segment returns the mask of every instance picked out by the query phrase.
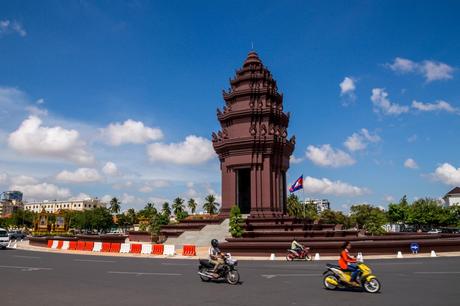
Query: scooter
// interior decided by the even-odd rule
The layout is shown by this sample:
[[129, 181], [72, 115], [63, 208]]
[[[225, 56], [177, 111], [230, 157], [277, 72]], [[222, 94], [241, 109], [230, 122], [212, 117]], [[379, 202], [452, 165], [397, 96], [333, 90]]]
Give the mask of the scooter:
[[226, 253], [224, 259], [224, 264], [216, 271], [217, 277], [213, 271], [214, 267], [214, 263], [211, 263], [209, 259], [199, 259], [199, 270], [198, 274], [199, 274], [202, 281], [207, 282], [214, 280], [224, 279], [230, 284], [235, 285], [239, 283], [240, 277], [239, 273], [236, 268], [238, 261], [232, 258], [230, 254]]
[[287, 249], [286, 259], [287, 261], [300, 260], [310, 260], [312, 259], [309, 253], [309, 247], [303, 247], [303, 250], [299, 253], [296, 251], [292, 249]]
[[358, 262], [357, 264], [359, 271], [356, 279], [358, 284], [353, 284], [350, 282], [351, 278], [351, 271], [343, 270], [339, 266], [330, 264], [326, 264], [327, 269], [324, 273], [323, 283], [326, 289], [333, 290], [340, 288], [360, 288], [364, 289], [367, 293], [375, 293], [379, 292], [381, 288], [381, 284], [375, 275], [372, 274], [372, 270], [368, 266], [361, 262]]

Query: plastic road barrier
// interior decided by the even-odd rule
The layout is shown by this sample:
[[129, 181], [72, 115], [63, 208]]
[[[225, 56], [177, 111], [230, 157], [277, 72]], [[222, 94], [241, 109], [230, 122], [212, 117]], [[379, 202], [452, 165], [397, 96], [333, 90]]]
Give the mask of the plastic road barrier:
[[47, 248], [51, 248], [53, 243], [53, 240], [48, 240], [47, 246], [49, 247]]
[[111, 243], [110, 246], [110, 252], [113, 253], [117, 253], [121, 252], [121, 243]]
[[122, 243], [120, 249], [120, 253], [129, 253], [130, 251], [130, 244], [128, 243]]
[[69, 244], [69, 250], [76, 250], [77, 248], [77, 241], [70, 241]]
[[102, 242], [94, 242], [94, 245], [92, 251], [95, 252], [101, 252], [102, 248]]
[[81, 250], [82, 252], [85, 248], [85, 241], [77, 241], [77, 245], [76, 250]]
[[87, 251], [92, 251], [94, 246], [94, 242], [90, 241], [86, 241], [85, 244], [84, 250]]
[[110, 252], [111, 247], [111, 243], [105, 242], [102, 243], [102, 247], [101, 251], [104, 252]]
[[194, 245], [185, 245], [183, 246], [182, 255], [185, 256], [196, 256], [196, 246]]
[[60, 249], [64, 250], [68, 250], [69, 248], [69, 241], [63, 241], [62, 248]]
[[151, 254], [152, 252], [152, 245], [150, 244], [142, 244], [141, 254]]
[[164, 245], [164, 250], [163, 255], [170, 256], [174, 256], [175, 254], [175, 246], [173, 245]]
[[154, 244], [152, 250], [152, 254], [157, 255], [163, 255], [164, 249], [164, 245], [162, 244]]
[[133, 253], [140, 254], [142, 249], [142, 244], [131, 244], [130, 247], [130, 251], [128, 252]]
[[53, 249], [57, 249], [58, 243], [58, 241], [57, 240], [53, 240], [51, 247]]
[[59, 242], [58, 240], [57, 249], [62, 249], [63, 242], [61, 239]]

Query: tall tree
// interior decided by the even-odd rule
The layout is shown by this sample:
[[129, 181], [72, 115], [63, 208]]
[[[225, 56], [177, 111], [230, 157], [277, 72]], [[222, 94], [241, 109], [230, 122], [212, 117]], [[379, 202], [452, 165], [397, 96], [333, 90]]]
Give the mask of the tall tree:
[[118, 214], [120, 212], [121, 206], [121, 202], [115, 197], [111, 199], [110, 203], [110, 207], [109, 209], [112, 214]]
[[172, 208], [174, 213], [174, 214], [176, 217], [181, 214], [184, 210], [185, 208], [184, 201], [182, 198], [178, 197], [173, 200]]
[[216, 202], [216, 199], [214, 195], [210, 194], [207, 197], [206, 195], [205, 201], [203, 205], [203, 210], [209, 214], [213, 214], [217, 213], [218, 209], [219, 203]]
[[190, 198], [187, 203], [188, 207], [193, 215], [194, 214], [195, 214], [197, 206], [197, 202], [194, 200], [196, 199]]
[[162, 214], [167, 217], [169, 218], [171, 214], [171, 210], [170, 206], [168, 202], [164, 202], [162, 206]]

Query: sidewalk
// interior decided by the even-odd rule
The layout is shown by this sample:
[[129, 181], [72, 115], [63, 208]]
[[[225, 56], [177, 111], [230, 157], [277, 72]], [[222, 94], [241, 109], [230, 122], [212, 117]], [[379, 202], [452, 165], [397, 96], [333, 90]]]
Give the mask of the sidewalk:
[[[175, 251], [176, 255], [172, 256], [158, 255], [142, 254], [120, 253], [94, 252], [89, 251], [69, 250], [52, 249], [45, 247], [38, 247], [29, 245], [29, 241], [23, 241], [17, 243], [17, 249], [32, 251], [43, 252], [67, 254], [86, 255], [98, 256], [121, 257], [148, 258], [157, 258], [180, 259], [191, 259], [195, 260], [199, 258], [208, 258], [208, 247], [197, 247], [197, 256], [182, 256], [182, 249], [176, 249]], [[373, 259], [398, 259], [397, 254], [383, 255], [367, 255], [363, 254], [364, 260]], [[430, 253], [413, 254], [409, 253], [403, 253], [403, 259], [420, 258], [432, 257]], [[270, 260], [270, 257], [250, 256], [234, 256], [240, 260]], [[445, 252], [441, 253], [436, 253], [437, 257], [451, 257], [460, 256], [460, 252]], [[337, 256], [320, 256], [320, 260], [330, 261], [337, 260]], [[285, 256], [278, 256], [273, 260], [286, 261]], [[311, 257], [315, 257], [313, 253]]]

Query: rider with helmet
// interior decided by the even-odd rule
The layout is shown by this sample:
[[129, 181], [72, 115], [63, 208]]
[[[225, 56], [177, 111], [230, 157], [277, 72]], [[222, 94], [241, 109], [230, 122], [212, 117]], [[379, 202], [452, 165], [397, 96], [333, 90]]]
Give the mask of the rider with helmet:
[[219, 276], [217, 272], [220, 266], [224, 264], [224, 254], [220, 251], [219, 247], [219, 243], [217, 239], [212, 239], [211, 242], [211, 247], [209, 248], [209, 252], [210, 262], [214, 264], [214, 268], [212, 272], [215, 278]]
[[349, 252], [351, 248], [351, 244], [349, 241], [345, 241], [342, 247], [342, 249], [339, 260], [339, 265], [342, 270], [352, 271], [350, 282], [355, 285], [357, 284], [359, 285], [356, 280], [359, 270], [359, 269], [356, 263], [357, 261], [355, 257], [350, 255]]

